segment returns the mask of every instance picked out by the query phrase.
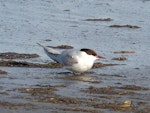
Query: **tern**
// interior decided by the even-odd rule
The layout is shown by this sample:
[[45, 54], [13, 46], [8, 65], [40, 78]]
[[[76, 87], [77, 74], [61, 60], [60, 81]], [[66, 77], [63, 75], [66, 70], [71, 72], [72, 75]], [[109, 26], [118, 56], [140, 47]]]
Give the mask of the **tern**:
[[61, 52], [57, 51], [54, 49], [50, 47], [44, 46], [38, 43], [36, 43], [44, 48], [44, 50], [49, 57], [56, 62], [63, 65], [66, 69], [71, 71], [76, 72], [83, 73], [91, 69], [93, 65], [95, 60], [103, 58], [105, 58], [99, 55], [97, 55], [97, 53], [93, 50], [85, 48], [79, 49], [81, 50], [69, 49], [65, 50]]

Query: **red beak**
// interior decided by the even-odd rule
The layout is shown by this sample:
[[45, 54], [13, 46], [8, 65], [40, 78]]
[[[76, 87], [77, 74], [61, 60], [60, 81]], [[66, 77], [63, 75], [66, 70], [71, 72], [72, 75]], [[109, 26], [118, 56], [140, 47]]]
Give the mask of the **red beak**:
[[105, 59], [105, 57], [101, 56], [98, 55], [97, 58], [100, 58]]

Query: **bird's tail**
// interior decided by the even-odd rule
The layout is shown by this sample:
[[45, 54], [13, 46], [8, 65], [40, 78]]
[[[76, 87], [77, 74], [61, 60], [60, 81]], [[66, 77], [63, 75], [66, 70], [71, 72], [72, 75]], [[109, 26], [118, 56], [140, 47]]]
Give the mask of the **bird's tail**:
[[40, 45], [42, 48], [43, 46], [43, 48], [46, 53], [50, 58], [58, 63], [61, 63], [61, 57], [60, 59], [61, 55], [60, 57], [60, 52], [57, 51], [52, 48], [44, 46], [38, 43], [36, 44]]

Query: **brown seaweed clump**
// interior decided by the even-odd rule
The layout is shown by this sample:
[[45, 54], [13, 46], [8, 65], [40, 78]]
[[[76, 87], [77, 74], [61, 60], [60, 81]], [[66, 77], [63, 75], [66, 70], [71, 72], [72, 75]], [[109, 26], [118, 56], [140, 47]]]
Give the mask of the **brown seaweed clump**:
[[138, 26], [134, 25], [130, 25], [126, 24], [128, 25], [112, 25], [108, 27], [120, 28], [125, 27], [134, 29], [141, 28]]
[[136, 52], [132, 50], [129, 50], [125, 51], [119, 51], [113, 52], [116, 54], [129, 54], [134, 53]]
[[143, 87], [134, 85], [127, 85], [120, 87], [120, 89], [131, 90], [150, 90], [150, 88]]
[[122, 61], [127, 60], [127, 58], [123, 57], [116, 57], [118, 58], [114, 58], [111, 60], [115, 60]]
[[85, 21], [112, 21], [112, 19], [111, 18], [107, 18], [101, 19], [103, 18], [99, 18], [97, 19], [85, 19]]
[[59, 46], [46, 46], [48, 47], [60, 49], [72, 49], [74, 47], [67, 45], [61, 45]]
[[118, 65], [120, 64], [105, 64], [98, 62], [96, 64], [95, 62], [92, 68], [99, 68], [109, 66], [113, 66]]

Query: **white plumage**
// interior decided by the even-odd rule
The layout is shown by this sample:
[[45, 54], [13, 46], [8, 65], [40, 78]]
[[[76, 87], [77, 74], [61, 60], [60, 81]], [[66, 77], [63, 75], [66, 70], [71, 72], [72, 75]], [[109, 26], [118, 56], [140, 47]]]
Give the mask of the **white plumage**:
[[62, 64], [65, 68], [74, 72], [82, 72], [80, 73], [87, 71], [92, 68], [93, 65], [95, 60], [96, 60], [100, 58], [104, 58], [105, 57], [99, 56], [92, 50], [90, 49], [85, 49], [85, 48], [80, 50], [70, 49], [65, 50], [61, 52], [61, 53], [57, 51], [52, 48], [44, 46], [40, 44], [39, 45], [43, 47], [46, 53], [50, 58], [58, 63]]

